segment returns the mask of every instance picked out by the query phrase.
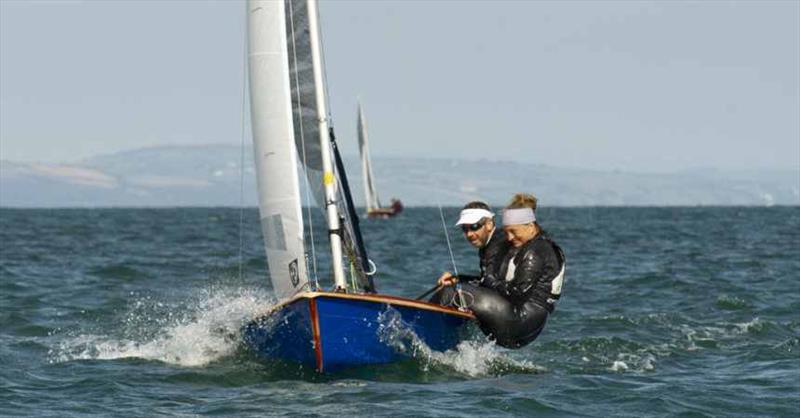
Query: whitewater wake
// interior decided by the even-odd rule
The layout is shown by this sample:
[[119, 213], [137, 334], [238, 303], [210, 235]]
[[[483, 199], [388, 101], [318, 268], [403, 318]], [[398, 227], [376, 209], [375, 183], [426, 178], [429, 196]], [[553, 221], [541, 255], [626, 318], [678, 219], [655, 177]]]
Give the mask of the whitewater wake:
[[50, 351], [50, 362], [62, 362], [76, 360], [110, 360], [132, 358], [159, 361], [170, 364], [191, 367], [203, 366], [233, 354], [240, 343], [240, 328], [256, 313], [275, 303], [275, 299], [263, 291], [250, 289], [238, 290], [202, 290], [187, 307], [165, 309], [165, 302], [154, 302], [149, 298], [137, 300], [123, 322], [116, 325], [124, 336], [79, 333], [60, 341], [56, 347]]
[[382, 342], [388, 345], [398, 352], [405, 353], [420, 362], [424, 371], [429, 371], [433, 368], [440, 367], [448, 368], [471, 377], [480, 377], [501, 375], [511, 373], [539, 373], [545, 371], [545, 368], [538, 366], [527, 360], [518, 360], [509, 356], [509, 351], [499, 347], [493, 342], [482, 338], [462, 341], [454, 349], [440, 352], [431, 349], [415, 334], [411, 326], [404, 322], [399, 312], [393, 309], [389, 308], [379, 316], [379, 334]]

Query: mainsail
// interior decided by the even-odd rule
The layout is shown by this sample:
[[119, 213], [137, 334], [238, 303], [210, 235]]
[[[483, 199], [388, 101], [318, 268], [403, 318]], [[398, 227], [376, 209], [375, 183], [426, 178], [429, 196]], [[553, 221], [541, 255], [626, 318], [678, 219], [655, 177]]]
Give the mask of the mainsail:
[[325, 214], [332, 253], [331, 261], [336, 287], [346, 288], [341, 247], [342, 242], [359, 289], [369, 291], [375, 289], [366, 274], [367, 260], [357, 223], [351, 221], [346, 190], [336, 189], [336, 180], [344, 178], [343, 166], [335, 167], [328, 125], [321, 61], [319, 55], [319, 34], [316, 22], [316, 2], [312, 0], [249, 0], [249, 40], [251, 110], [261, 219], [271, 280], [277, 296], [281, 299], [292, 296], [307, 285], [309, 278], [302, 226], [311, 224], [310, 216], [303, 220], [302, 201], [307, 205], [313, 203], [301, 197], [298, 170], [305, 173], [307, 188]]
[[257, 177], [260, 216], [267, 260], [274, 292], [279, 299], [289, 298], [308, 283], [305, 259], [304, 233], [299, 182], [297, 176], [297, 148], [293, 140], [294, 134], [290, 85], [284, 3], [280, 1], [256, 1], [250, 3], [248, 35], [249, 79], [255, 164]]
[[376, 188], [374, 182], [374, 176], [372, 170], [368, 144], [367, 125], [361, 104], [359, 102], [358, 109], [358, 138], [365, 195], [365, 204], [367, 212], [380, 208], [381, 206]]

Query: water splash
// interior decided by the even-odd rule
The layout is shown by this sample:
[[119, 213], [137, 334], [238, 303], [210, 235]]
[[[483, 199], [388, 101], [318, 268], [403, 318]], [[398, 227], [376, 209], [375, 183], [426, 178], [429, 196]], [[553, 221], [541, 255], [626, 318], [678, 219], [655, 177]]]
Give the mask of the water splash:
[[547, 372], [546, 368], [536, 365], [532, 361], [512, 358], [507, 350], [497, 347], [494, 342], [470, 340], [459, 343], [455, 350], [449, 350], [443, 353], [431, 352], [431, 360], [435, 363], [450, 367], [471, 377], [496, 376], [514, 373], [533, 374]]
[[545, 368], [538, 366], [527, 360], [518, 360], [509, 356], [507, 350], [497, 347], [494, 342], [482, 339], [478, 340], [466, 340], [459, 343], [455, 349], [439, 352], [431, 349], [415, 334], [412, 327], [403, 321], [399, 312], [390, 307], [378, 317], [379, 327], [378, 331], [381, 341], [393, 348], [398, 352], [405, 353], [420, 362], [423, 370], [427, 372], [439, 368], [447, 368], [470, 377], [496, 376], [511, 373], [539, 373], [545, 371]]
[[61, 341], [56, 348], [50, 351], [51, 362], [61, 362], [75, 360], [108, 360], [134, 358], [159, 361], [180, 366], [202, 366], [231, 355], [235, 352], [240, 342], [240, 330], [243, 324], [255, 314], [276, 302], [260, 290], [217, 290], [202, 290], [194, 302], [184, 308], [171, 308], [165, 302], [154, 302], [149, 298], [140, 299], [133, 303], [131, 311], [120, 325], [122, 336], [108, 335], [83, 334]]
[[757, 316], [752, 320], [747, 322], [741, 323], [736, 323], [732, 324], [739, 334], [748, 334], [753, 333], [757, 334], [765, 330], [769, 324], [761, 320]]
[[651, 372], [655, 370], [656, 357], [651, 353], [644, 351], [634, 353], [619, 353], [617, 356], [617, 360], [614, 360], [609, 368], [609, 370], [616, 372], [627, 372], [629, 371], [638, 373], [647, 372]]
[[619, 361], [614, 361], [612, 365], [609, 369], [612, 371], [619, 372], [627, 371], [629, 368], [625, 362], [621, 361], [617, 360]]

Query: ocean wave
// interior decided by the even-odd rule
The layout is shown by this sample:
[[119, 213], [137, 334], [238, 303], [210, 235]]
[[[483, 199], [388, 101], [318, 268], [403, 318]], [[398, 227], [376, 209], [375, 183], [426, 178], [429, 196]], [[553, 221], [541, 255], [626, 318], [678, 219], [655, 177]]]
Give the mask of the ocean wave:
[[773, 349], [787, 353], [797, 353], [800, 349], [800, 337], [795, 336], [787, 339], [781, 342], [776, 344], [772, 347]]
[[773, 325], [773, 322], [761, 320], [757, 317], [749, 321], [743, 322], [722, 322], [712, 325], [694, 325], [696, 326], [685, 325], [681, 326], [681, 330], [685, 337], [690, 342], [700, 342], [709, 341], [720, 342], [738, 338], [744, 335], [753, 334], [759, 334], [765, 331]]
[[740, 310], [749, 309], [753, 306], [748, 302], [742, 299], [735, 296], [726, 295], [722, 295], [717, 298], [716, 306], [722, 309], [729, 310]]
[[575, 340], [561, 340], [548, 343], [543, 346], [541, 351], [548, 354], [555, 353], [561, 363], [573, 372], [581, 373], [588, 372], [598, 372], [604, 370], [609, 370], [613, 372], [649, 372], [656, 369], [657, 359], [671, 354], [671, 350], [663, 344], [644, 344], [615, 336], [595, 336], [593, 337], [585, 337]]
[[112, 264], [94, 268], [89, 271], [90, 274], [107, 279], [126, 280], [149, 277], [146, 273], [124, 263], [121, 264]]
[[585, 337], [575, 340], [561, 340], [550, 343], [546, 345], [547, 351], [560, 351], [576, 353], [605, 353], [623, 351], [638, 351], [646, 348], [647, 346], [635, 341], [629, 340], [614, 336], [593, 336], [591, 337]]

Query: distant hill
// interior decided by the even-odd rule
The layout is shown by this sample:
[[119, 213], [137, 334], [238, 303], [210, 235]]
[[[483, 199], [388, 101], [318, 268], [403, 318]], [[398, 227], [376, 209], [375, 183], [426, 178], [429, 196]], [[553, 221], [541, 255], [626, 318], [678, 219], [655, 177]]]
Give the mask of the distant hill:
[[[518, 191], [533, 192], [545, 206], [683, 206], [706, 205], [800, 205], [800, 170], [736, 172], [713, 170], [698, 170], [661, 174], [573, 169], [534, 164], [481, 160], [472, 161], [441, 159], [391, 158], [373, 157], [373, 167], [382, 201], [397, 196], [408, 206], [458, 206], [469, 200], [480, 198], [496, 205], [505, 203], [511, 194]], [[240, 187], [244, 186], [244, 205], [257, 205], [252, 150], [245, 149], [244, 176], [240, 175], [241, 150], [235, 146], [212, 145], [191, 147], [157, 147], [97, 156], [75, 164], [37, 164], [0, 161], [0, 206], [6, 207], [211, 206], [239, 206], [241, 199]], [[345, 157], [345, 161], [357, 206], [363, 203], [361, 175], [357, 159]]]

